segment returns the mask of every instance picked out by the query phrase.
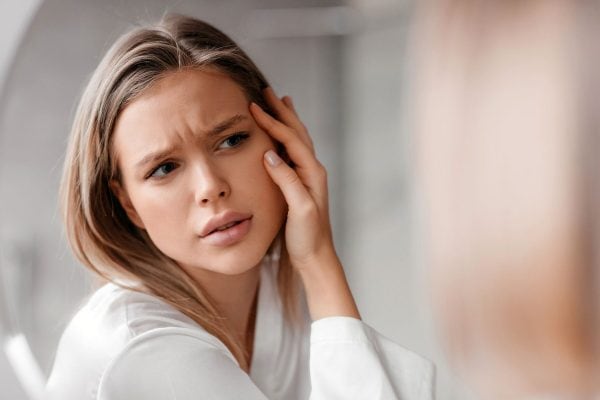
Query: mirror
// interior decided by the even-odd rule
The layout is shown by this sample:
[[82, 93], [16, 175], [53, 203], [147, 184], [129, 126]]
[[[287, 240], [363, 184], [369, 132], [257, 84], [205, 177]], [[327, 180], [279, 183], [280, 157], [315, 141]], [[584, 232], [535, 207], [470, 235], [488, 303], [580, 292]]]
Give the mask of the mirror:
[[[18, 319], [44, 374], [49, 373], [56, 345], [64, 327], [91, 289], [88, 273], [72, 258], [62, 231], [57, 193], [66, 141], [77, 100], [91, 72], [114, 39], [132, 24], [155, 21], [166, 11], [188, 14], [204, 19], [224, 30], [250, 54], [279, 93], [291, 94], [303, 119], [313, 136], [318, 154], [329, 173], [330, 204], [337, 247], [364, 320], [392, 339], [437, 363], [439, 400], [465, 399], [449, 379], [433, 336], [419, 258], [413, 237], [415, 202], [411, 188], [411, 139], [404, 106], [411, 100], [404, 97], [410, 79], [405, 51], [412, 3], [389, 1], [293, 0], [163, 1], [137, 1], [45, 0], [33, 15], [7, 71], [0, 103], [0, 193], [3, 205], [0, 209], [1, 248], [24, 248], [29, 262], [19, 272]], [[11, 398], [24, 399], [25, 395], [12, 380], [0, 384], [13, 390]], [[4, 359], [0, 359], [0, 377], [11, 376]]]

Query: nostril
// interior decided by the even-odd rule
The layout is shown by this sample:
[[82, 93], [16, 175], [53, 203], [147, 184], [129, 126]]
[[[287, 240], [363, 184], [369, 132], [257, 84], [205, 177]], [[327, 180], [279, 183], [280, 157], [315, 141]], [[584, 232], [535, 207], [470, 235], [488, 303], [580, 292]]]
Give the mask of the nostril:
[[223, 191], [219, 193], [219, 197], [225, 197], [225, 192]]

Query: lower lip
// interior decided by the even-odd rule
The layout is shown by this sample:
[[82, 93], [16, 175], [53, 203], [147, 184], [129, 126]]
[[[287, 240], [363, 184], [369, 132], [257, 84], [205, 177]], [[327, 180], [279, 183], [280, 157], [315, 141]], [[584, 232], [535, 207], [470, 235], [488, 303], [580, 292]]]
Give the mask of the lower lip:
[[223, 247], [228, 246], [235, 244], [239, 242], [246, 236], [250, 229], [251, 223], [251, 218], [244, 220], [236, 225], [222, 231], [217, 231], [210, 234], [202, 238], [204, 242], [211, 245]]

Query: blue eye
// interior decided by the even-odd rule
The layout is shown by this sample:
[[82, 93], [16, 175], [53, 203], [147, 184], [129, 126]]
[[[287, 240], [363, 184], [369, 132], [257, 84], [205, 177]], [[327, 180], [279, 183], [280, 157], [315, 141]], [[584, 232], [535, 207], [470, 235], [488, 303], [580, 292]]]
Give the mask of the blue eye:
[[160, 165], [150, 173], [149, 177], [162, 178], [164, 177], [177, 168], [176, 164], [172, 162], [167, 162]]
[[237, 133], [227, 138], [219, 145], [219, 149], [235, 148], [242, 144], [244, 141], [248, 139], [250, 135], [249, 134], [244, 132], [245, 133]]

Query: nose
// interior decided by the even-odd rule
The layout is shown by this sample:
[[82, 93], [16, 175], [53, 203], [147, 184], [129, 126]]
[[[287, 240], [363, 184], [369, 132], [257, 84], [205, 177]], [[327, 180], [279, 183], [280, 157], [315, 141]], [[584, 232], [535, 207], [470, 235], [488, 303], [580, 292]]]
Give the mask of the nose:
[[201, 205], [208, 205], [214, 203], [220, 199], [228, 197], [230, 193], [230, 187], [226, 180], [221, 175], [217, 167], [205, 161], [204, 163], [197, 165], [195, 169], [196, 173], [195, 174], [195, 203]]

